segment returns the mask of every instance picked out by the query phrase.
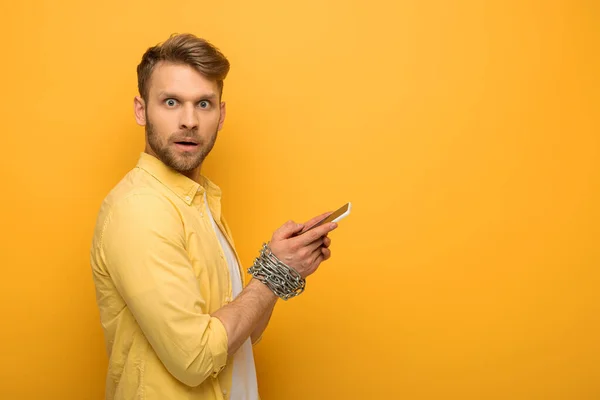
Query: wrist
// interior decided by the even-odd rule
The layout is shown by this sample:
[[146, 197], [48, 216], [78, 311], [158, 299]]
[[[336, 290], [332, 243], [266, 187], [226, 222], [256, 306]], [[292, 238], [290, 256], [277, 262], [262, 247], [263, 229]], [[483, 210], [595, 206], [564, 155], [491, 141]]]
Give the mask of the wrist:
[[253, 277], [247, 286], [253, 288], [261, 298], [265, 298], [272, 301], [276, 301], [279, 297], [270, 289], [269, 289], [267, 285], [259, 280]]
[[304, 278], [294, 269], [285, 264], [276, 256], [272, 252], [268, 244], [263, 244], [259, 257], [256, 258], [254, 264], [247, 270], [254, 278], [264, 285], [278, 297], [287, 300], [300, 294], [304, 291], [306, 283]]

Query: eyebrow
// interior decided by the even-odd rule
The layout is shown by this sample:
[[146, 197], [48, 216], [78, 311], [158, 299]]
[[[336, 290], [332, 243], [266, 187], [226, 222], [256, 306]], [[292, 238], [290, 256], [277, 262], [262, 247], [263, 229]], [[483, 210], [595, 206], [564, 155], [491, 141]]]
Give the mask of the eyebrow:
[[[163, 91], [159, 93], [159, 97], [164, 98], [181, 98], [181, 96], [174, 93], [169, 92], [165, 91]], [[199, 96], [198, 97], [199, 100], [216, 100], [218, 96], [214, 93], [206, 93], [208, 94], [203, 94]]]

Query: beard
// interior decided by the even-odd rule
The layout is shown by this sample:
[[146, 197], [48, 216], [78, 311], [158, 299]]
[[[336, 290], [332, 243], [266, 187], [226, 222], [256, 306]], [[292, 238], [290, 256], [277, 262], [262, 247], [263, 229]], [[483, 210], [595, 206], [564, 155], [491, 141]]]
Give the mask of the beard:
[[[204, 141], [197, 133], [197, 129], [179, 131], [173, 134], [167, 140], [162, 140], [160, 136], [156, 131], [154, 126], [146, 116], [147, 123], [145, 128], [147, 140], [150, 147], [162, 162], [174, 170], [185, 175], [200, 167], [206, 157], [213, 148], [217, 138], [218, 132], [218, 127], [215, 131], [214, 135], [211, 136], [208, 142]], [[187, 140], [192, 140], [197, 144], [193, 151], [178, 151], [175, 146], [175, 143]]]

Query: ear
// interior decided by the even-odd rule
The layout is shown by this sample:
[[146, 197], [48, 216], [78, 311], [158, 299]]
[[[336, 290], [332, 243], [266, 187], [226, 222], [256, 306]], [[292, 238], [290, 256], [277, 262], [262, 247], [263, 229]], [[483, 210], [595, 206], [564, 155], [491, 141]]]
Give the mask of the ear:
[[134, 111], [135, 117], [137, 124], [141, 126], [145, 126], [146, 124], [146, 115], [145, 108], [146, 106], [144, 101], [140, 96], [136, 96], [134, 99]]
[[220, 118], [218, 128], [219, 132], [222, 129], [226, 115], [226, 104], [225, 102], [221, 102], [220, 107]]

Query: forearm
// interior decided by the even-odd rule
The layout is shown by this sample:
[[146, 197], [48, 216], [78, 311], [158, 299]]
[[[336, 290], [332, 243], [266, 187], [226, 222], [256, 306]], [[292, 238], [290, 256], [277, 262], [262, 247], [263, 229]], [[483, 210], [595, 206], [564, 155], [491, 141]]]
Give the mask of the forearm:
[[253, 278], [246, 287], [234, 301], [216, 311], [212, 315], [220, 320], [223, 324], [227, 333], [228, 341], [228, 354], [234, 354], [248, 337], [249, 337], [264, 323], [261, 332], [268, 322], [268, 318], [265, 322], [266, 315], [270, 316], [274, 306], [278, 298], [268, 287]]
[[251, 335], [252, 343], [257, 343], [257, 342], [265, 330], [270, 320], [276, 303], [273, 303], [273, 307], [270, 307], [263, 315], [258, 324], [254, 330]]

